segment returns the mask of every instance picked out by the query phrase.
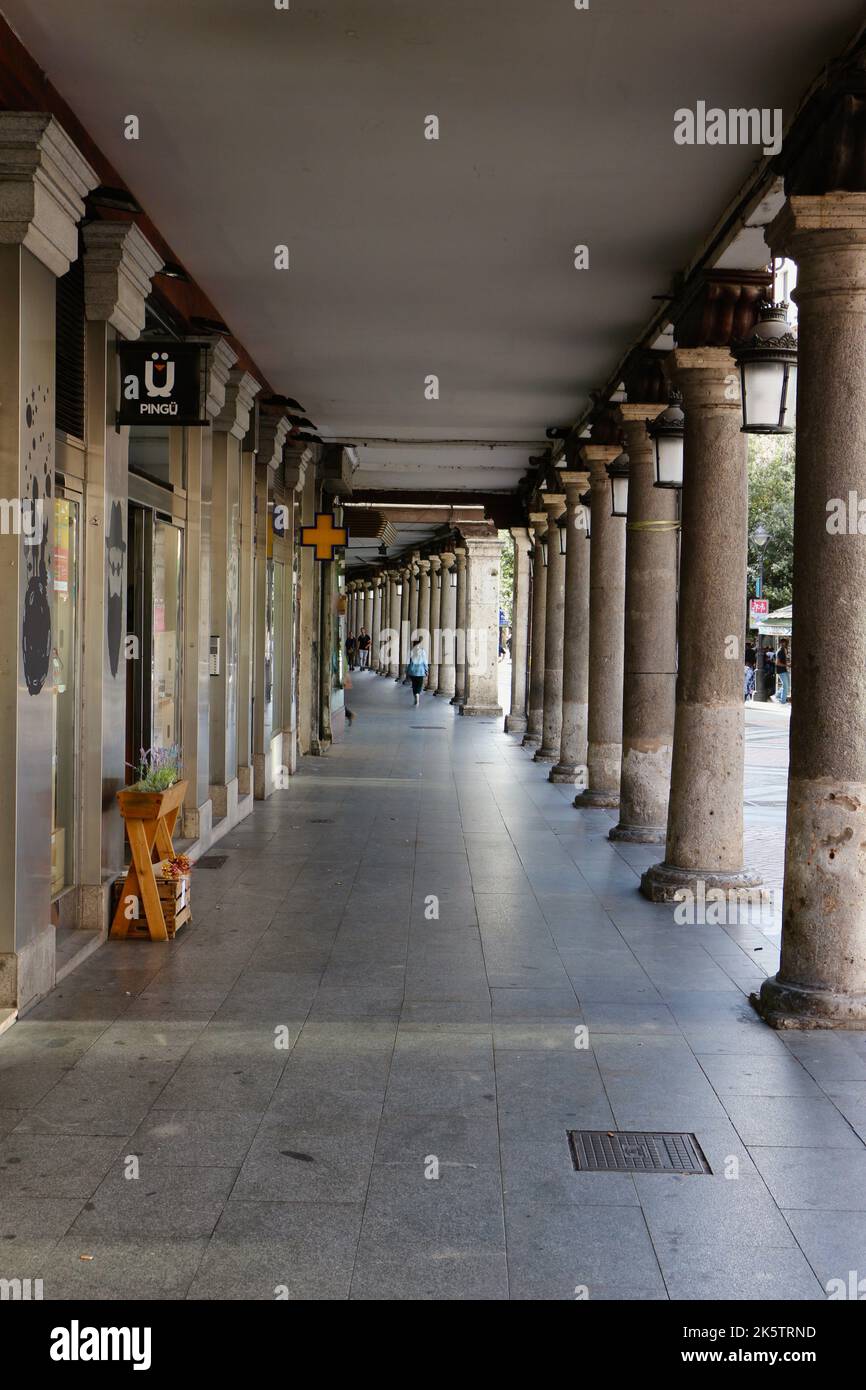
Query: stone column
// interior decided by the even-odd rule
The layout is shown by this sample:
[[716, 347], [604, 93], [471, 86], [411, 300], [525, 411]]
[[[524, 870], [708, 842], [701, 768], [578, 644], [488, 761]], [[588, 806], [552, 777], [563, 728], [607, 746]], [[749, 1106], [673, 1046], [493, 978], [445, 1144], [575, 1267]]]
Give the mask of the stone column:
[[411, 590], [412, 571], [411, 566], [405, 566], [399, 571], [402, 590], [400, 608], [399, 659], [396, 681], [403, 681], [409, 654], [409, 641]]
[[441, 582], [442, 578], [441, 557], [433, 554], [430, 558], [431, 573], [430, 582], [430, 643], [429, 654], [430, 662], [426, 688], [435, 693], [438, 685], [438, 668], [441, 643], [440, 628], [441, 596]]
[[529, 531], [524, 528], [513, 528], [509, 531], [513, 541], [513, 562], [512, 633], [511, 655], [512, 659], [511, 708], [505, 720], [505, 731], [511, 733], [525, 733], [527, 726], [527, 692], [530, 578], [529, 571]]
[[795, 257], [798, 267], [799, 355], [797, 409], [797, 464], [795, 488], [791, 719], [781, 962], [778, 974], [761, 985], [759, 1010], [776, 1027], [862, 1028], [866, 1019], [866, 584], [866, 372], [866, 191], [791, 195], [767, 236], [775, 254]]
[[522, 741], [524, 746], [532, 747], [541, 743], [544, 697], [544, 665], [547, 577], [547, 568], [544, 562], [543, 545], [546, 539], [547, 517], [546, 512], [532, 512], [530, 516], [534, 546], [532, 576], [531, 621], [531, 640], [527, 731]]
[[588, 749], [587, 754], [587, 787], [575, 797], [576, 807], [618, 807], [621, 757], [625, 541], [625, 518], [611, 516], [611, 487], [605, 466], [621, 453], [619, 444], [589, 443], [580, 450], [590, 470], [591, 510]]
[[378, 674], [383, 676], [387, 675], [390, 662], [390, 645], [387, 637], [391, 627], [391, 585], [387, 572], [383, 572], [380, 581], [382, 590], [381, 617], [378, 650], [379, 659], [377, 668]]
[[429, 657], [431, 644], [430, 629], [430, 608], [431, 602], [430, 579], [430, 560], [425, 558], [418, 562], [419, 576], [419, 599], [417, 621], [418, 629], [423, 634], [423, 638]]
[[744, 706], [742, 685], [747, 533], [747, 468], [736, 363], [725, 347], [676, 348], [672, 356], [672, 373], [683, 394], [685, 419], [679, 630], [679, 668], [665, 860], [643, 873], [641, 890], [654, 901], [672, 900], [680, 889], [696, 893], [699, 885], [722, 889], [757, 886], [761, 878], [743, 867]]
[[398, 675], [399, 669], [400, 647], [400, 601], [397, 591], [397, 585], [399, 581], [399, 573], [391, 569], [388, 573], [389, 595], [389, 628], [390, 634], [387, 655], [387, 666], [383, 670], [383, 674], [395, 679]]
[[[374, 596], [372, 580], [368, 578], [363, 581], [363, 624], [372, 639], [374, 604]], [[371, 641], [369, 660], [369, 668], [372, 669], [374, 653]]]
[[126, 665], [123, 642], [126, 614], [128, 454], [128, 428], [116, 429], [116, 405], [119, 387], [118, 339], [137, 340], [145, 324], [145, 303], [162, 260], [133, 223], [102, 221], [88, 224], [84, 230], [84, 287], [86, 320], [85, 420], [86, 461], [80, 544], [84, 562], [79, 598], [82, 644], [79, 682], [87, 697], [80, 704], [80, 750], [78, 787], [80, 926], [104, 932], [111, 921], [110, 882], [124, 867], [124, 830], [114, 794], [127, 784], [125, 736]]
[[590, 546], [588, 541], [583, 507], [578, 499], [588, 486], [589, 475], [585, 472], [565, 471], [561, 473], [566, 495], [567, 546], [565, 565], [563, 639], [562, 720], [559, 760], [550, 771], [549, 780], [554, 783], [586, 785], [588, 733], [589, 616]]
[[498, 698], [499, 602], [499, 586], [502, 541], [494, 534], [483, 538], [465, 537], [466, 553], [466, 614], [464, 648], [465, 663], [464, 696], [459, 708], [460, 714], [466, 716], [501, 716], [503, 712]]
[[370, 666], [372, 671], [377, 672], [379, 668], [380, 655], [379, 651], [382, 611], [382, 594], [381, 579], [377, 576], [372, 580], [373, 592], [371, 636], [371, 647]]
[[[253, 677], [253, 792], [256, 800], [268, 799], [281, 782], [282, 740], [275, 741], [272, 720], [272, 705], [265, 698], [269, 677], [266, 660], [267, 556], [272, 539], [269, 535], [270, 506], [273, 501], [274, 480], [282, 466], [286, 439], [290, 427], [288, 418], [277, 410], [260, 408], [255, 477], [255, 580], [254, 613], [255, 631]], [[309, 684], [301, 678], [299, 690], [312, 690], [312, 680], [308, 675]], [[306, 603], [311, 606], [313, 584], [311, 580]], [[308, 525], [312, 520], [307, 513], [302, 519]], [[312, 650], [311, 641], [306, 650]]]
[[676, 698], [677, 530], [677, 492], [672, 489], [655, 487], [654, 446], [645, 426], [665, 409], [665, 404], [622, 403], [618, 413], [624, 429], [629, 460], [628, 516], [626, 526], [626, 557], [622, 756], [619, 823], [609, 832], [611, 840], [644, 843], [665, 843]]
[[565, 557], [560, 551], [558, 519], [565, 511], [565, 494], [547, 494], [543, 499], [548, 520], [547, 533], [548, 564], [547, 568], [542, 731], [541, 744], [533, 756], [536, 762], [554, 762], [558, 759], [560, 750], [562, 718], [562, 675], [565, 579]]
[[454, 550], [457, 579], [455, 613], [455, 688], [451, 703], [460, 706], [463, 702], [465, 693], [466, 671], [467, 590], [466, 581], [466, 550], [464, 546], [455, 546]]
[[411, 651], [411, 643], [416, 633], [418, 625], [419, 597], [419, 582], [420, 572], [418, 568], [418, 557], [413, 555], [410, 570], [410, 591], [409, 614], [410, 631], [409, 638], [409, 647]]
[[238, 797], [238, 709], [241, 512], [241, 444], [248, 431], [255, 396], [261, 387], [257, 380], [241, 369], [229, 371], [223, 408], [214, 419], [211, 546], [211, 633], [219, 636], [221, 647], [220, 672], [209, 677], [210, 735], [209, 766], [209, 794], [215, 818], [236, 822]]
[[[3, 111], [0, 115], [0, 493], [7, 508], [19, 507], [16, 517], [7, 514], [0, 538], [0, 652], [0, 750], [3, 772], [3, 809], [0, 830], [0, 1006], [24, 1010], [55, 985], [55, 934], [51, 906], [51, 860], [52, 754], [54, 735], [52, 600], [54, 573], [55, 362], [56, 278], [65, 274], [78, 254], [78, 220], [84, 215], [84, 198], [97, 182], [95, 174], [55, 120], [47, 115]], [[103, 572], [110, 555], [100, 546], [99, 573]], [[87, 518], [81, 517], [82, 544], [86, 542]]]
[[455, 657], [456, 603], [456, 589], [451, 586], [451, 572], [457, 558], [453, 552], [445, 552], [440, 556], [442, 577], [440, 604], [440, 646], [437, 689], [435, 694], [451, 699], [454, 695], [456, 680]]

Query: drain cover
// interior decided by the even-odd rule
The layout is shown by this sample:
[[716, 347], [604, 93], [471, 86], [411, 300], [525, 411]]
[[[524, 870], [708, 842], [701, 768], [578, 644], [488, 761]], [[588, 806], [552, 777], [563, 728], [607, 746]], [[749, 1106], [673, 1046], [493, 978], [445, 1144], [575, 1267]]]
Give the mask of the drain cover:
[[315, 824], [330, 824], [334, 823], [332, 818], [310, 818], [308, 823]]
[[196, 867], [202, 867], [208, 869], [220, 869], [227, 861], [229, 855], [208, 855], [196, 861]]
[[695, 1174], [708, 1174], [712, 1171], [694, 1135], [686, 1133], [580, 1131], [568, 1131], [568, 1137], [575, 1168], [580, 1171], [649, 1172]]

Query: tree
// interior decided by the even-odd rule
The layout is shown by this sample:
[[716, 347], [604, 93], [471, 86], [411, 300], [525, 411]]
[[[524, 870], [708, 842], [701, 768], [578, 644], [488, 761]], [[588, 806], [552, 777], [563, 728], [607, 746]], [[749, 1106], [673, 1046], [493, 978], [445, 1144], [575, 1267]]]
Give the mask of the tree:
[[792, 603], [793, 551], [793, 521], [795, 438], [794, 434], [777, 436], [749, 436], [749, 493], [748, 526], [749, 532], [747, 588], [750, 597], [756, 595], [760, 561], [760, 549], [752, 539], [756, 525], [763, 524], [769, 534], [764, 550], [764, 597], [768, 600], [770, 612]]
[[514, 554], [514, 542], [509, 532], [500, 530], [498, 538], [502, 541], [500, 579], [500, 606], [507, 619], [509, 626], [512, 624], [513, 612]]

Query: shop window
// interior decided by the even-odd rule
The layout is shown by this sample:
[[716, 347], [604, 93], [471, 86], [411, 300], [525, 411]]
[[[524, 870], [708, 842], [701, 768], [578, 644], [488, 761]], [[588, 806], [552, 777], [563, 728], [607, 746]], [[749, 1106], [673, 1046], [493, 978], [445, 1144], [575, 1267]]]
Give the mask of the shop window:
[[182, 534], [178, 528], [157, 518], [154, 522], [153, 545], [153, 672], [152, 681], [153, 725], [152, 742], [155, 747], [168, 748], [180, 744], [180, 714], [181, 700], [180, 675]]

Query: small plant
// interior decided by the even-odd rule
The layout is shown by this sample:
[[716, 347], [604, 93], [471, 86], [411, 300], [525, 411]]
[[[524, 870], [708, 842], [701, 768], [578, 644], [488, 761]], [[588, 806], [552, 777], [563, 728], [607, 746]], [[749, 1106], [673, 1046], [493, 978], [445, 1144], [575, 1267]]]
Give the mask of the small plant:
[[153, 747], [147, 750], [140, 749], [139, 761], [135, 768], [136, 780], [133, 784], [133, 790], [148, 792], [159, 792], [167, 790], [180, 779], [180, 759], [178, 746], [174, 745], [169, 748]]

